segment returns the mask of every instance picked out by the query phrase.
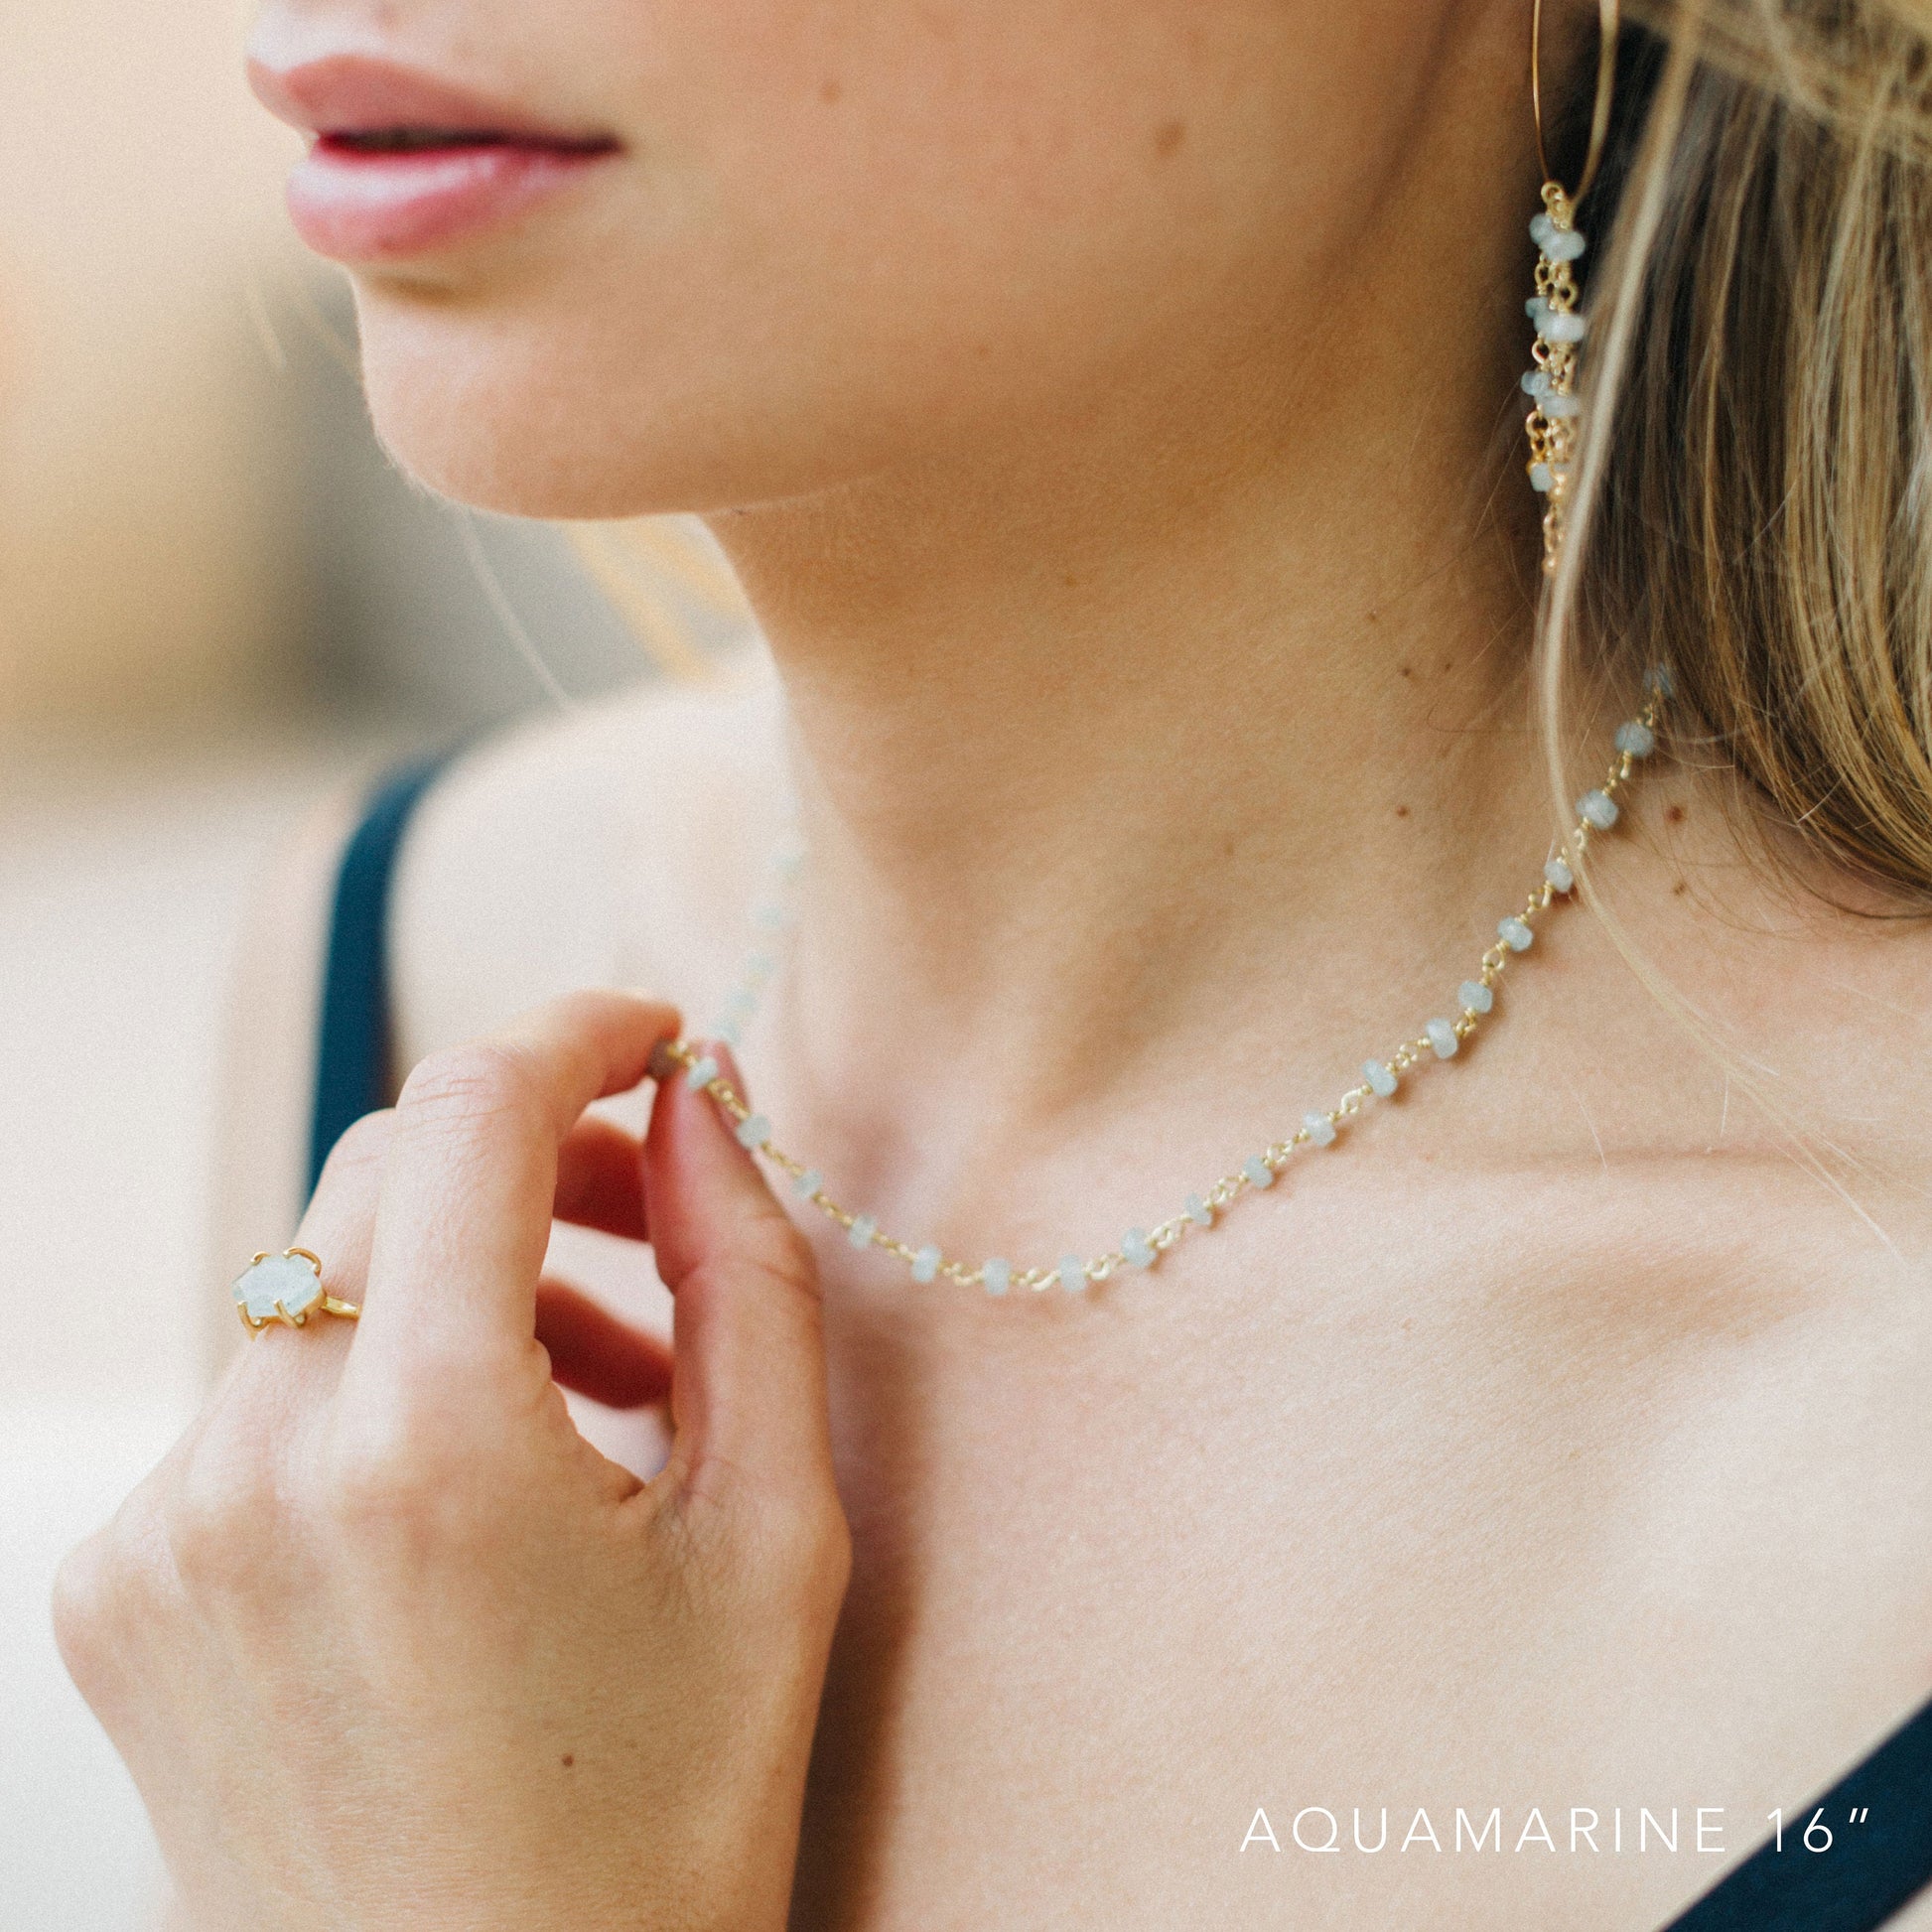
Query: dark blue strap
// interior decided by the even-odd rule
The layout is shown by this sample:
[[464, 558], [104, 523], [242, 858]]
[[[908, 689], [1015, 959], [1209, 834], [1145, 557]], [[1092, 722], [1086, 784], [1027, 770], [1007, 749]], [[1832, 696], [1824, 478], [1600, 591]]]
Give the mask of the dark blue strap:
[[389, 1104], [391, 1075], [387, 923], [395, 861], [414, 807], [450, 759], [446, 753], [411, 763], [386, 778], [372, 795], [361, 823], [344, 850], [337, 878], [323, 984], [309, 1158], [308, 1187], [312, 1192], [331, 1148], [353, 1120]]
[[[1875, 1932], [1932, 1882], [1932, 1703], [1928, 1705], [1829, 1790], [1784, 1821], [1781, 1851], [1775, 1836], [1673, 1922], [1664, 1932]], [[1830, 1849], [1814, 1853], [1804, 1845], [1804, 1830], [1820, 1811], [1819, 1825], [1831, 1833]]]

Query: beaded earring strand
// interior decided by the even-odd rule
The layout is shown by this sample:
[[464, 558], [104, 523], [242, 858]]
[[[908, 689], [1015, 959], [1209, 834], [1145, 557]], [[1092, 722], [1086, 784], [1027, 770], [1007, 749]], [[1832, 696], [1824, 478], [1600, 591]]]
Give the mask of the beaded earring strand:
[[[1503, 918], [1474, 975], [1457, 986], [1451, 1013], [1428, 1020], [1419, 1035], [1362, 1063], [1360, 1080], [1327, 1109], [1307, 1112], [1300, 1126], [1184, 1201], [1179, 1212], [1152, 1227], [1130, 1227], [1116, 1248], [1088, 1258], [1068, 1251], [1056, 1263], [1015, 1270], [1005, 1258], [992, 1257], [974, 1267], [947, 1257], [932, 1242], [915, 1246], [884, 1231], [873, 1214], [847, 1208], [826, 1190], [824, 1173], [777, 1146], [769, 1119], [752, 1110], [724, 1073], [717, 1056], [685, 1037], [659, 1047], [651, 1070], [660, 1081], [682, 1076], [690, 1090], [706, 1093], [730, 1121], [739, 1142], [787, 1176], [795, 1193], [839, 1226], [855, 1250], [879, 1249], [900, 1262], [920, 1285], [941, 1279], [1000, 1298], [1016, 1290], [1080, 1294], [1125, 1269], [1148, 1270], [1188, 1235], [1211, 1228], [1244, 1194], [1268, 1189], [1298, 1152], [1333, 1148], [1345, 1127], [1371, 1103], [1394, 1098], [1404, 1077], [1421, 1066], [1452, 1059], [1494, 1009], [1497, 988], [1512, 958], [1532, 948], [1538, 918], [1573, 893], [1582, 859], [1592, 837], [1612, 830], [1636, 765], [1655, 750], [1661, 707], [1671, 693], [1669, 673], [1660, 666], [1646, 674], [1644, 704], [1614, 735], [1615, 759], [1602, 782], [1576, 802], [1576, 822], [1521, 909]], [[1575, 225], [1575, 210], [1593, 178], [1606, 136], [1618, 12], [1617, 0], [1600, 0], [1603, 40], [1588, 161], [1576, 193], [1565, 191], [1544, 161], [1543, 207], [1529, 227], [1539, 250], [1535, 294], [1527, 308], [1536, 333], [1532, 367], [1521, 384], [1534, 403], [1528, 422], [1530, 483], [1545, 497], [1544, 570], [1553, 572], [1563, 539], [1563, 511], [1583, 414], [1577, 391], [1580, 347], [1587, 334], [1574, 269], [1587, 244]], [[750, 954], [711, 1034], [720, 1043], [736, 1047], [778, 964], [774, 944], [796, 918], [796, 890], [808, 854], [794, 830], [773, 857], [768, 892], [753, 912], [763, 939]], [[1540, 73], [1541, 0], [1534, 0], [1531, 64], [1539, 158], [1543, 158]]]

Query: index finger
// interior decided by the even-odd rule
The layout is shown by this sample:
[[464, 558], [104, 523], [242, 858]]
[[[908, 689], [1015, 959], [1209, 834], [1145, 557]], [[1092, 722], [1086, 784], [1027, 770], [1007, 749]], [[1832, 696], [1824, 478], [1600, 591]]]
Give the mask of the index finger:
[[367, 1298], [349, 1372], [481, 1362], [507, 1349], [526, 1351], [534, 1336], [536, 1294], [551, 1227], [561, 1144], [592, 1101], [631, 1089], [645, 1076], [654, 1046], [677, 1034], [679, 1016], [669, 1005], [616, 992], [585, 992], [536, 1009], [496, 1035], [431, 1056], [412, 1072], [398, 1101], [377, 1208]]

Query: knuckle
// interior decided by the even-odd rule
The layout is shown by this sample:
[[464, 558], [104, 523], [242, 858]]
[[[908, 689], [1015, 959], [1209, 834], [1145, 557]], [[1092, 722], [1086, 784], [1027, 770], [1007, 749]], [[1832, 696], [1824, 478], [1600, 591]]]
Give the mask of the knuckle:
[[163, 1525], [167, 1546], [184, 1588], [196, 1596], [227, 1595], [247, 1588], [261, 1574], [266, 1553], [276, 1534], [282, 1513], [281, 1499], [259, 1460], [238, 1461], [205, 1453], [192, 1459], [163, 1505]]
[[380, 1168], [385, 1158], [395, 1123], [393, 1110], [385, 1109], [359, 1117], [339, 1138], [330, 1152], [317, 1187], [317, 1193], [338, 1188]]
[[834, 1604], [843, 1597], [850, 1574], [852, 1547], [849, 1525], [835, 1494], [815, 1488], [795, 1495], [766, 1495], [756, 1512], [748, 1542], [749, 1565], [766, 1590], [775, 1590], [790, 1600]]
[[464, 1456], [453, 1448], [454, 1434], [428, 1417], [396, 1415], [380, 1419], [363, 1418], [338, 1428], [323, 1464], [322, 1507], [338, 1533], [356, 1543], [407, 1541], [419, 1544], [474, 1540], [488, 1518], [473, 1499], [478, 1486]]
[[442, 1051], [425, 1058], [408, 1074], [396, 1107], [397, 1125], [442, 1131], [463, 1130], [525, 1109], [535, 1096], [536, 1079], [527, 1053], [512, 1041], [485, 1038]]
[[118, 1612], [123, 1592], [109, 1531], [100, 1533], [70, 1551], [56, 1570], [50, 1605], [56, 1645], [69, 1674], [90, 1702], [105, 1676], [105, 1668], [114, 1651], [122, 1620]]
[[806, 1236], [787, 1214], [773, 1202], [769, 1212], [748, 1217], [742, 1227], [737, 1261], [789, 1293], [803, 1293], [815, 1306], [819, 1299], [819, 1280], [816, 1256]]
[[158, 1629], [169, 1564], [151, 1496], [138, 1489], [109, 1523], [69, 1552], [55, 1572], [49, 1606], [56, 1644], [67, 1670], [88, 1703], [96, 1708], [124, 1681], [142, 1645]]

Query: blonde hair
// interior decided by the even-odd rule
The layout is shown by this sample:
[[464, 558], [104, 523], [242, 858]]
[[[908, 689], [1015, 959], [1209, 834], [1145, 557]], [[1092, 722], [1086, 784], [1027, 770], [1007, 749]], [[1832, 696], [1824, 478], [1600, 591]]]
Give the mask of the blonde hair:
[[1571, 688], [1594, 639], [1594, 671], [1621, 684], [1638, 664], [1669, 663], [1680, 743], [1696, 739], [1735, 773], [1777, 846], [1791, 841], [1860, 878], [1901, 910], [1932, 911], [1932, 0], [1634, 0], [1622, 52], [1614, 160], [1592, 202], [1608, 245], [1594, 273], [1590, 420], [1565, 551], [1544, 609], [1539, 686], [1557, 780]]

